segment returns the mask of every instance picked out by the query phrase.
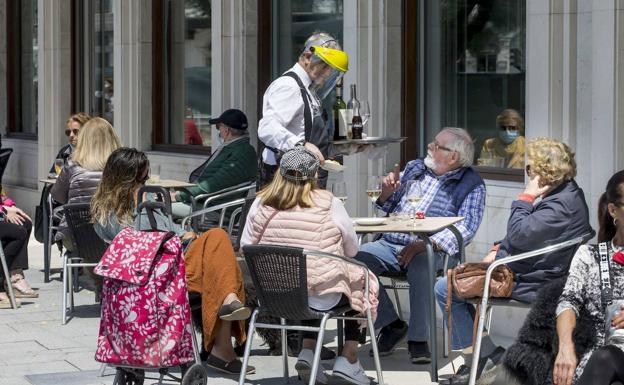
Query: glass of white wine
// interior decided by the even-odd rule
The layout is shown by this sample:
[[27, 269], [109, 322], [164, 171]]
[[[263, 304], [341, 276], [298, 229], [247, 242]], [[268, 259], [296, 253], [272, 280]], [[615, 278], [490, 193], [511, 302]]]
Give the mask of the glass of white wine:
[[56, 176], [57, 178], [60, 174], [64, 166], [64, 159], [60, 158], [56, 158], [58, 159], [55, 159], [54, 166]]
[[413, 226], [416, 227], [417, 226], [416, 219], [419, 206], [420, 202], [422, 199], [422, 187], [418, 180], [413, 180], [408, 182], [408, 186], [406, 186], [407, 196], [407, 200], [411, 207], [412, 216], [413, 222]]
[[366, 192], [368, 197], [371, 199], [373, 216], [377, 216], [375, 204], [381, 193], [381, 186], [382, 182], [380, 176], [369, 176], [368, 179]]
[[347, 197], [346, 184], [343, 180], [343, 182], [334, 182], [332, 186], [332, 191], [333, 195], [337, 198], [345, 205], [346, 203]]

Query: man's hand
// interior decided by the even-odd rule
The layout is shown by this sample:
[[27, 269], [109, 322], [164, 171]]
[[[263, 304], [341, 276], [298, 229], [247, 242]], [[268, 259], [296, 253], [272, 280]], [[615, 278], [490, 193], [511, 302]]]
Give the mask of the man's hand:
[[624, 306], [622, 306], [619, 313], [613, 317], [611, 322], [611, 326], [616, 328], [617, 329], [624, 329]]
[[382, 190], [379, 199], [380, 202], [385, 202], [392, 194], [398, 190], [401, 184], [400, 181], [400, 168], [398, 164], [395, 164], [393, 171], [383, 178], [382, 183]]
[[402, 267], [406, 268], [416, 254], [417, 255], [423, 253], [426, 249], [424, 242], [420, 241], [416, 241], [404, 247], [401, 251], [397, 257], [398, 262]]
[[325, 159], [321, 152], [316, 145], [313, 144], [309, 142], [305, 142], [304, 147], [315, 155], [319, 160], [321, 164], [323, 164], [325, 160]]
[[19, 225], [23, 225], [26, 220], [27, 220], [31, 222], [33, 221], [20, 209], [15, 206], [10, 206], [12, 207], [5, 207], [5, 208], [7, 212], [7, 220], [11, 223]]
[[540, 186], [540, 179], [539, 175], [535, 175], [534, 177], [530, 178], [525, 188], [524, 193], [532, 196], [536, 198], [544, 194], [550, 190], [551, 186], [549, 185]]
[[557, 385], [571, 385], [578, 362], [573, 345], [567, 343], [559, 345], [559, 351], [555, 361], [553, 372], [553, 383]]
[[483, 258], [482, 262], [489, 263], [490, 263], [494, 262], [497, 252], [495, 251], [491, 251]]

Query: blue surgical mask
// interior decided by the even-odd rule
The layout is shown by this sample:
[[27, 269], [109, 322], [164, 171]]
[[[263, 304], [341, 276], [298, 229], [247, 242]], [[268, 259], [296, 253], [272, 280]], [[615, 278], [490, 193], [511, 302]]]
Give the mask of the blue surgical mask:
[[519, 134], [518, 130], [509, 130], [505, 129], [507, 130], [500, 130], [499, 133], [499, 137], [503, 143], [507, 144], [511, 144], [519, 135]]

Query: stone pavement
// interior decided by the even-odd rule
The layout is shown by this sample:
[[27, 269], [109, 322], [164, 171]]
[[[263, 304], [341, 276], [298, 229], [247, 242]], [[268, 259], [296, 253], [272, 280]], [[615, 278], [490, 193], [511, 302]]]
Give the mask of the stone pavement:
[[[107, 368], [103, 377], [99, 377], [101, 365], [94, 360], [95, 347], [99, 324], [99, 306], [94, 303], [94, 292], [84, 289], [75, 294], [76, 309], [73, 318], [63, 327], [60, 322], [61, 294], [62, 286], [59, 273], [62, 261], [57, 250], [53, 251], [52, 262], [55, 271], [49, 284], [43, 284], [43, 247], [32, 238], [29, 246], [30, 268], [26, 273], [27, 279], [35, 288], [39, 288], [40, 298], [32, 300], [24, 300], [19, 310], [0, 310], [0, 385], [47, 385], [51, 384], [74, 385], [109, 385], [113, 383], [114, 369]], [[392, 355], [381, 359], [385, 382], [392, 385], [407, 384], [431, 384], [427, 365], [413, 365], [408, 360], [405, 344]], [[257, 368], [257, 374], [248, 377], [248, 383], [257, 385], [285, 383], [281, 377], [281, 357], [269, 356], [257, 337], [254, 341], [254, 353], [249, 362]], [[237, 383], [238, 378], [226, 378], [209, 369], [209, 385], [232, 385]], [[360, 359], [368, 375], [375, 377], [374, 364], [368, 355], [369, 345], [361, 348]], [[328, 332], [328, 347], [335, 347], [335, 324], [331, 324], [331, 328]], [[440, 374], [444, 376], [450, 374], [452, 370], [447, 360], [442, 360]], [[293, 376], [295, 359], [289, 358], [291, 383], [302, 384]], [[332, 362], [323, 362], [325, 369], [331, 369]], [[461, 358], [456, 358], [456, 366], [461, 363]], [[157, 381], [146, 381], [145, 384], [153, 384]]]

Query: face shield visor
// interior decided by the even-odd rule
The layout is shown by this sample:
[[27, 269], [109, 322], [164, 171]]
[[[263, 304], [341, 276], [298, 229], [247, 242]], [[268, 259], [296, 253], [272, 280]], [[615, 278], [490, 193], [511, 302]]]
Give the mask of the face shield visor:
[[312, 53], [308, 73], [312, 81], [310, 88], [321, 100], [327, 97], [338, 81], [348, 69], [348, 55], [343, 51], [317, 46], [313, 46], [310, 50]]

